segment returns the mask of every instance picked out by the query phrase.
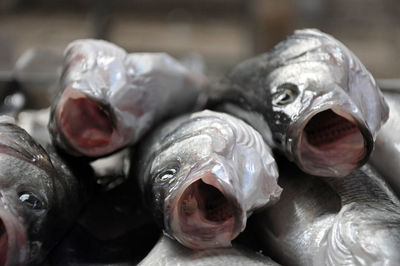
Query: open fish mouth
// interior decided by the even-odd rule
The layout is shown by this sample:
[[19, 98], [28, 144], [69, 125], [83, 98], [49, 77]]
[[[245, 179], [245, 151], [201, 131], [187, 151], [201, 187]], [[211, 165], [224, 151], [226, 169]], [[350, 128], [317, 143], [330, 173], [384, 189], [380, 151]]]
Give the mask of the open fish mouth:
[[107, 107], [88, 97], [84, 94], [67, 88], [63, 96], [62, 103], [58, 106], [56, 111], [58, 128], [67, 142], [73, 149], [86, 156], [96, 156], [105, 152], [109, 152], [117, 134], [113, 121], [112, 111]]
[[340, 141], [349, 135], [353, 135], [357, 138], [363, 138], [361, 133], [356, 125], [343, 117], [334, 113], [334, 112], [330, 110], [326, 110], [314, 116], [308, 123], [304, 129], [309, 144], [317, 148], [323, 148], [327, 146], [334, 145], [336, 141]]
[[109, 111], [102, 107], [92, 100], [87, 98], [78, 98], [74, 99], [68, 99], [63, 106], [64, 111], [61, 113], [60, 120], [64, 133], [72, 143], [81, 148], [88, 149], [95, 147], [100, 147], [108, 145], [110, 142], [113, 131], [113, 126]]
[[315, 175], [326, 176], [345, 176], [353, 170], [361, 165], [369, 153], [366, 147], [367, 141], [355, 119], [348, 115], [332, 109], [327, 109], [312, 116], [304, 127], [301, 134], [299, 143], [300, 161], [301, 167], [308, 172]]
[[209, 173], [204, 175], [187, 186], [176, 201], [172, 224], [175, 224], [175, 237], [186, 246], [195, 249], [199, 249], [230, 246], [231, 240], [236, 237], [239, 232], [236, 232], [238, 220], [236, 215], [240, 212], [237, 202], [233, 199], [227, 196], [221, 185], [217, 183], [216, 177]]
[[233, 212], [232, 207], [227, 199], [218, 189], [213, 186], [206, 183], [201, 179], [191, 184], [185, 191], [183, 195], [180, 200], [180, 213], [187, 217], [191, 217], [196, 211], [198, 217], [205, 222], [223, 222], [233, 218]]

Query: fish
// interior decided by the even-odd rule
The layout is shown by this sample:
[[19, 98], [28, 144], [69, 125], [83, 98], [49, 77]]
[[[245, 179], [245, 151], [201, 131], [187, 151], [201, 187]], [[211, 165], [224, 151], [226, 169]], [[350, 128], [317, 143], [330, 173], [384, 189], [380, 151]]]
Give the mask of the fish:
[[135, 144], [151, 127], [162, 120], [202, 106], [204, 100], [203, 91], [207, 85], [207, 79], [201, 74], [192, 72], [166, 53], [133, 53], [129, 54], [123, 49], [111, 43], [101, 40], [86, 39], [74, 41], [67, 46], [64, 59], [63, 70], [60, 80], [59, 92], [52, 105], [49, 128], [54, 144], [73, 156], [100, 157], [110, 154], [127, 146]]
[[275, 161], [269, 148], [265, 143], [259, 133], [242, 121], [227, 114], [205, 110], [200, 112], [180, 116], [165, 123], [153, 131], [136, 147], [132, 157], [132, 167], [130, 171], [130, 177], [138, 180], [139, 186], [146, 208], [151, 211], [158, 222], [163, 228], [165, 234], [192, 249], [200, 249], [226, 247], [231, 245], [231, 241], [245, 228], [247, 219], [253, 211], [272, 204], [277, 201], [282, 190], [277, 184], [278, 172]]
[[[45, 149], [34, 140], [25, 130], [14, 124], [12, 119], [1, 117], [0, 122], [0, 265], [40, 265], [48, 253], [57, 243], [74, 223], [88, 196], [88, 183], [80, 180], [76, 171], [71, 169], [72, 165], [59, 157], [54, 148], [50, 146]], [[84, 176], [89, 173], [89, 169], [82, 165], [78, 170]]]
[[184, 265], [200, 265], [204, 266], [225, 265], [279, 265], [269, 258], [258, 253], [239, 246], [230, 248], [222, 248], [202, 250], [191, 250], [181, 245], [177, 242], [163, 235], [158, 242], [148, 255], [137, 265], [142, 266], [157, 265], [161, 266]]
[[[373, 77], [357, 57], [343, 44], [331, 36], [316, 29], [297, 30], [285, 40], [276, 45], [271, 51], [243, 61], [233, 68], [221, 82], [213, 85], [209, 92], [209, 101], [207, 107], [212, 109], [221, 104], [228, 103], [239, 108], [251, 115], [258, 114], [262, 119], [256, 118], [255, 121], [264, 121], [264, 131], [260, 132], [271, 147], [286, 155], [289, 160], [293, 161], [304, 171], [313, 175], [343, 177], [366, 163], [373, 149], [377, 133], [388, 117], [388, 107]], [[245, 121], [256, 127], [252, 119]], [[231, 113], [241, 117], [241, 112]]]
[[400, 196], [400, 170], [399, 166], [400, 158], [400, 81], [397, 86], [390, 87], [386, 89], [382, 88], [384, 96], [390, 108], [390, 113], [388, 121], [379, 132], [376, 139], [375, 148], [372, 154], [369, 162], [384, 176], [386, 180], [391, 186], [398, 196]]
[[276, 204], [253, 216], [250, 226], [258, 235], [263, 247], [262, 250], [274, 260], [284, 265], [398, 265], [400, 261], [400, 210], [399, 200], [382, 177], [368, 164], [355, 171], [343, 178], [323, 178], [309, 175], [303, 172], [285, 159], [277, 159], [280, 171], [279, 184], [284, 189], [280, 199]]

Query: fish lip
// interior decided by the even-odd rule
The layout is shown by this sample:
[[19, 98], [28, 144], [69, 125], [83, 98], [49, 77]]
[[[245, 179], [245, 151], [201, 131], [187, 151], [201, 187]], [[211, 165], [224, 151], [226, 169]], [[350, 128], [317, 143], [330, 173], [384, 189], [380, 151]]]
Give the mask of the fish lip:
[[300, 147], [300, 141], [302, 137], [304, 129], [310, 120], [317, 114], [330, 109], [333, 110], [338, 110], [342, 111], [350, 116], [354, 121], [363, 137], [364, 141], [364, 155], [356, 164], [355, 169], [360, 167], [365, 164], [368, 160], [374, 148], [374, 141], [373, 136], [367, 125], [361, 118], [354, 114], [346, 108], [338, 104], [333, 103], [320, 104], [318, 110], [312, 111], [307, 114], [304, 119], [298, 119], [289, 129], [289, 133], [286, 137], [286, 143], [289, 149], [290, 150], [285, 151], [292, 155], [287, 156], [293, 161], [295, 161], [298, 166], [304, 171], [313, 175], [321, 176], [336, 177], [344, 177], [352, 171], [341, 172], [335, 171], [328, 169], [324, 169], [323, 173], [319, 172], [317, 173], [315, 169], [310, 169], [306, 167], [302, 164], [302, 159]]
[[[58, 103], [54, 111], [54, 116], [52, 120], [49, 125], [49, 128], [57, 145], [68, 152], [70, 155], [78, 156], [99, 157], [107, 155], [117, 151], [122, 148], [125, 144], [122, 137], [117, 137], [119, 136], [118, 132], [119, 132], [118, 128], [113, 121], [115, 117], [115, 113], [113, 109], [109, 106], [103, 106], [98, 100], [91, 97], [85, 93], [78, 90], [72, 87], [67, 87], [62, 94]], [[110, 143], [106, 145], [89, 148], [81, 147], [69, 138], [67, 134], [63, 128], [61, 124], [63, 109], [66, 102], [69, 98], [76, 99], [87, 99], [91, 101], [105, 109], [110, 115], [110, 120], [112, 129], [112, 133], [110, 136]]]
[[[200, 249], [224, 247], [230, 246], [230, 241], [234, 239], [244, 228], [246, 221], [246, 212], [242, 210], [240, 202], [233, 196], [234, 194], [233, 190], [230, 185], [225, 182], [221, 182], [217, 175], [211, 172], [212, 166], [207, 166], [192, 170], [187, 176], [183, 185], [177, 190], [170, 197], [165, 200], [164, 209], [164, 213], [170, 212], [170, 214], [164, 216], [164, 226], [165, 228], [164, 233], [187, 247], [194, 249]], [[178, 216], [177, 211], [178, 206], [181, 197], [190, 186], [204, 177], [204, 172], [208, 172], [208, 177], [213, 175], [214, 180], [219, 184], [220, 188], [215, 187], [227, 198], [232, 207], [233, 213], [233, 228], [231, 232], [229, 243], [220, 244], [216, 241], [208, 240], [210, 241], [203, 241], [198, 237], [192, 235], [189, 237], [186, 235], [181, 236], [174, 234], [173, 221], [175, 216]]]
[[[22, 224], [19, 219], [12, 214], [8, 209], [7, 205], [0, 204], [0, 222], [2, 222], [5, 228], [7, 235], [7, 256], [5, 265], [9, 266], [14, 265], [24, 265], [28, 262], [29, 256], [29, 248], [27, 239], [27, 235]], [[2, 195], [0, 193], [0, 199], [2, 199]]]

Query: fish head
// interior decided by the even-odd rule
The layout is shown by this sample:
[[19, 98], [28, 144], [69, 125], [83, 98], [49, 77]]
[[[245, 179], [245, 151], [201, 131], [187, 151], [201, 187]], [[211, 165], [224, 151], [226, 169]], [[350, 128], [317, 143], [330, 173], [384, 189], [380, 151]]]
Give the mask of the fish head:
[[69, 153], [73, 155], [95, 157], [111, 153], [128, 144], [135, 136], [134, 126], [137, 119], [143, 115], [142, 106], [135, 104], [140, 97], [132, 97], [131, 92], [128, 87], [128, 79], [124, 62], [126, 52], [113, 44], [97, 40], [80, 40], [72, 43], [67, 47], [65, 53], [63, 74], [61, 78], [61, 89], [58, 96], [52, 106], [49, 130], [56, 145], [60, 146]]
[[202, 88], [206, 86], [207, 82], [206, 78], [201, 75], [196, 75], [187, 70], [184, 66], [170, 56], [164, 53], [140, 53], [128, 54], [122, 49], [108, 42], [97, 40], [79, 40], [72, 43], [66, 48], [64, 62], [63, 74], [61, 78], [59, 94], [52, 106], [49, 129], [55, 143], [68, 153], [77, 156], [100, 157], [117, 151], [128, 145], [133, 144], [156, 122], [164, 117], [188, 110], [201, 103], [201, 97], [197, 99]]
[[276, 48], [282, 56], [275, 63], [277, 67], [269, 74], [265, 81], [269, 89], [269, 95], [270, 109], [268, 113], [271, 128], [274, 133], [274, 140], [283, 151], [305, 171], [312, 175], [342, 177], [364, 164], [368, 159], [373, 149], [373, 143], [376, 132], [387, 118], [388, 110], [385, 102], [371, 75], [353, 54], [342, 44], [328, 35], [315, 30], [298, 31], [297, 33]]
[[[39, 145], [22, 129], [12, 124], [0, 123], [0, 240], [1, 244], [0, 259], [2, 265], [20, 265], [40, 263], [48, 252], [55, 244], [71, 222], [71, 217], [76, 216], [72, 206], [77, 204], [75, 197], [68, 198], [73, 189], [77, 189], [76, 185], [72, 183], [67, 184], [66, 177], [61, 175], [67, 171], [56, 168], [48, 153]], [[71, 205], [62, 203], [66, 198], [71, 201]], [[64, 209], [64, 207], [72, 208], [72, 213]]]
[[244, 213], [238, 201], [232, 184], [229, 180], [236, 174], [227, 161], [213, 152], [212, 139], [208, 136], [196, 136], [182, 141], [165, 150], [155, 158], [150, 172], [153, 182], [152, 188], [154, 196], [153, 200], [164, 214], [163, 220], [166, 233], [173, 237], [186, 246], [196, 249], [229, 246], [232, 239], [238, 235], [242, 228]]
[[[334, 176], [341, 177], [346, 175], [366, 162], [373, 147], [373, 137], [365, 120], [356, 105], [340, 86], [334, 82], [334, 78], [325, 64], [315, 63], [302, 63], [283, 67], [270, 75], [271, 93], [271, 121], [270, 125], [274, 133], [274, 139], [289, 156], [293, 160], [305, 171], [311, 174], [321, 176]], [[294, 67], [302, 69], [301, 75], [291, 76], [286, 73], [292, 73]]]
[[163, 139], [148, 168], [151, 183], [146, 187], [152, 191], [146, 194], [153, 196], [150, 200], [158, 212], [164, 214], [160, 217], [163, 222], [166, 234], [176, 239], [186, 246], [195, 249], [213, 248], [230, 246], [232, 241], [246, 226], [247, 217], [256, 209], [263, 207], [279, 198], [282, 189], [277, 185], [278, 171], [274, 160], [258, 132], [251, 128], [242, 121], [230, 116], [206, 110], [194, 114]]

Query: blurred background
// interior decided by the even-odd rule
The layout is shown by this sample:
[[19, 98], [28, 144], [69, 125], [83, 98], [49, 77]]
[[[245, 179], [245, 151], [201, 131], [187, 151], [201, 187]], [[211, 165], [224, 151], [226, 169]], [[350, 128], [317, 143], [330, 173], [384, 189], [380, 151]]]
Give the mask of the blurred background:
[[[319, 28], [339, 39], [356, 54], [376, 78], [400, 78], [400, 1], [396, 0], [204, 0], [96, 0], [0, 0], [0, 79], [7, 79], [16, 68], [26, 70], [23, 77], [29, 83], [34, 79], [39, 88], [54, 77], [54, 65], [59, 64], [60, 57], [66, 45], [73, 40], [81, 38], [101, 38], [117, 43], [129, 52], [164, 51], [183, 60], [201, 58], [205, 61], [205, 73], [216, 79], [222, 75], [236, 63], [253, 55], [267, 51], [295, 29], [307, 27]], [[31, 62], [39, 54], [42, 59]]]

